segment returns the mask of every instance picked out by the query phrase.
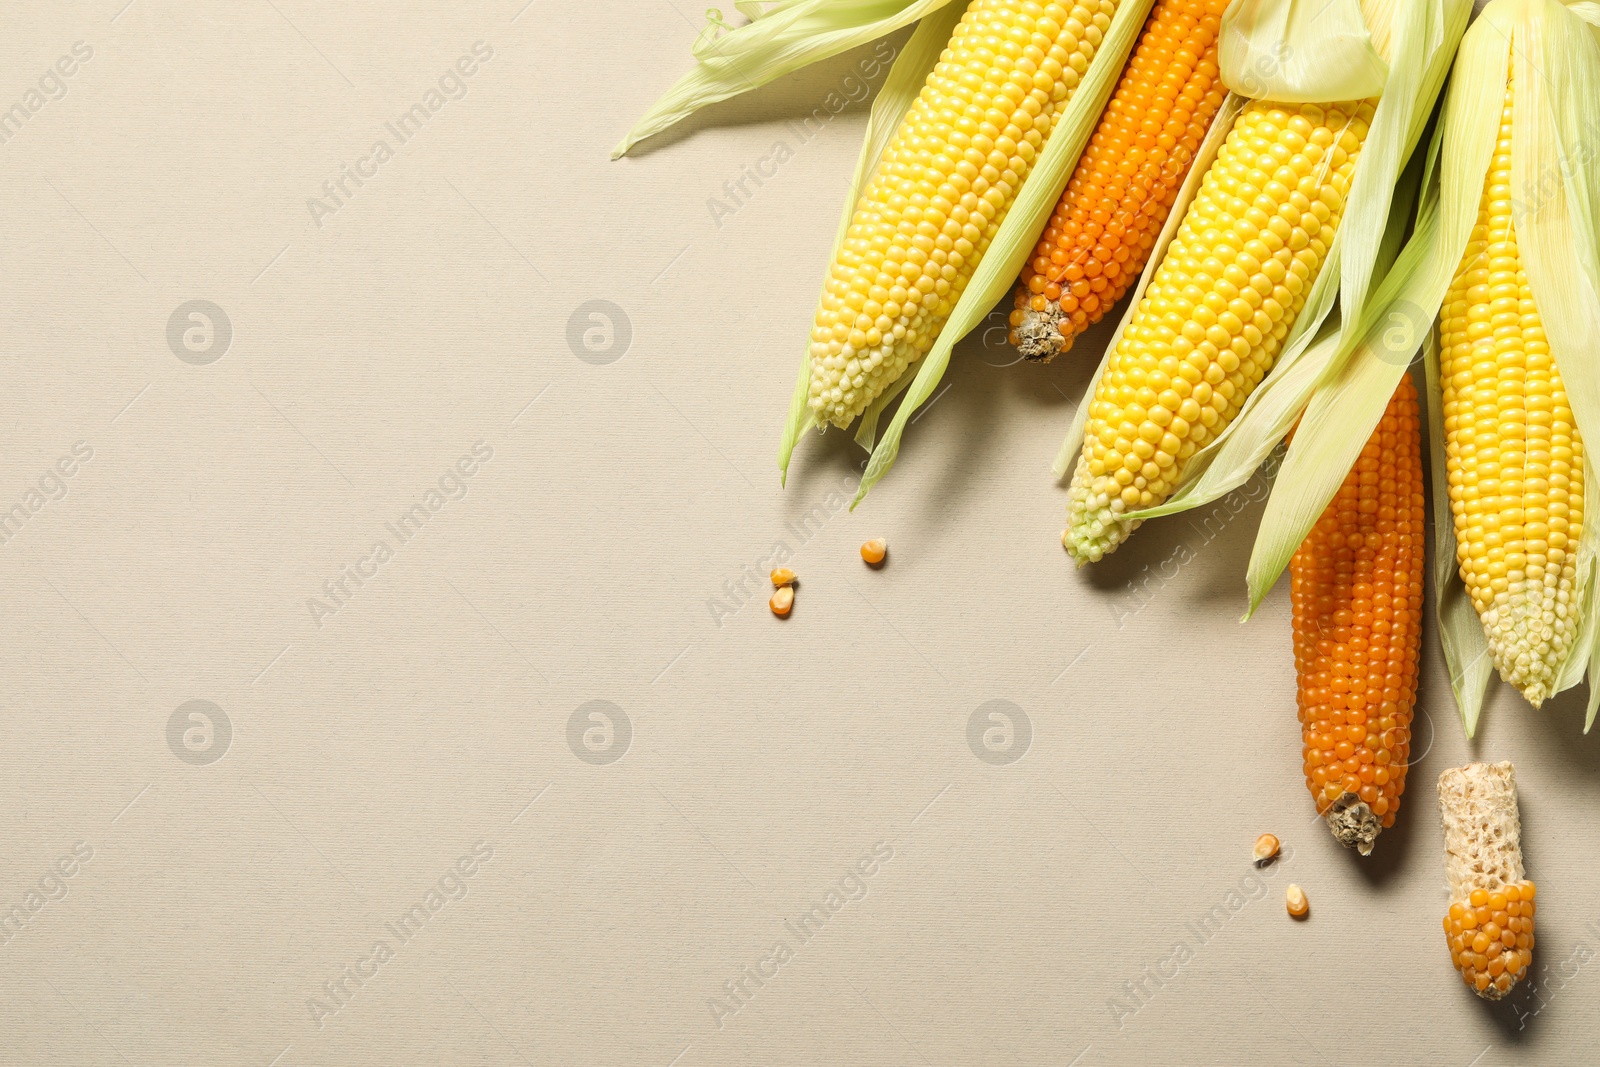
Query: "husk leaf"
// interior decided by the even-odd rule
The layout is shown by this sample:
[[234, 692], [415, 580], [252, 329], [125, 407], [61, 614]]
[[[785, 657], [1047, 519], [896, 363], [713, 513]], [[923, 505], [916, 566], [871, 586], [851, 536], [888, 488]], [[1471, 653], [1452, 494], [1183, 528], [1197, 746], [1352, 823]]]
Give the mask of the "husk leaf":
[[1253, 98], [1305, 103], [1366, 99], [1382, 92], [1390, 69], [1373, 45], [1359, 0], [1234, 0], [1225, 13], [1220, 26], [1218, 57], [1222, 80], [1231, 90]]
[[703, 107], [759, 87], [813, 63], [844, 52], [899, 29], [949, 4], [951, 0], [780, 0], [771, 4], [742, 0], [734, 6], [753, 21], [718, 34], [723, 25], [720, 11], [710, 9], [711, 20], [695, 41], [692, 51], [698, 62], [640, 120], [611, 154], [617, 159], [641, 141], [664, 130]]

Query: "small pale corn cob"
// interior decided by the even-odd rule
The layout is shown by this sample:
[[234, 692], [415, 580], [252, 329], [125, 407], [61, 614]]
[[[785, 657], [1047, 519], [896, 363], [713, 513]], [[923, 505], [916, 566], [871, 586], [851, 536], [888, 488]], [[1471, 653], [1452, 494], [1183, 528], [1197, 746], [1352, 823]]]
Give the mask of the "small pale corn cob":
[[1405, 375], [1349, 476], [1291, 560], [1293, 628], [1305, 777], [1317, 807], [1340, 842], [1368, 855], [1380, 830], [1393, 825], [1405, 786], [1421, 639], [1424, 515], [1420, 425], [1417, 390]]
[[1509, 82], [1498, 140], [1482, 196], [1477, 224], [1441, 311], [1441, 378], [1450, 496], [1460, 575], [1483, 623], [1491, 655], [1502, 677], [1537, 707], [1551, 694], [1560, 668], [1570, 652], [1577, 627], [1576, 556], [1583, 520], [1584, 450], [1520, 260], [1512, 210], [1511, 176], [1513, 92]]
[[962, 16], [944, 53], [894, 136], [858, 204], [839, 254], [829, 270], [811, 334], [809, 404], [816, 421], [845, 427], [932, 346], [1042, 148], [1054, 122], [1090, 65], [1116, 10], [1118, 0], [1081, 0], [1056, 3], [973, 0]]
[[1084, 445], [1072, 481], [1063, 544], [1079, 563], [1101, 560], [1138, 525], [1122, 516], [1163, 502], [1176, 488], [1193, 453], [1223, 431], [1273, 364], [1322, 267], [1339, 222], [1376, 103], [1370, 100], [1324, 105], [1252, 101], [1243, 109], [1201, 185], [1115, 350], [1090, 403]]
[[1227, 0], [1157, 0], [1107, 107], [1019, 281], [1010, 318], [1010, 340], [1027, 360], [1046, 361], [1071, 347], [1076, 336], [1101, 319], [1138, 279], [1197, 151], [1226, 94], [1217, 65], [1217, 36]]
[[1443, 924], [1453, 963], [1468, 986], [1484, 999], [1499, 1000], [1529, 971], [1534, 944], [1536, 884], [1525, 879], [1520, 843], [1520, 822], [1513, 765], [1509, 762], [1477, 763], [1443, 772], [1437, 784], [1445, 839], [1450, 902]]

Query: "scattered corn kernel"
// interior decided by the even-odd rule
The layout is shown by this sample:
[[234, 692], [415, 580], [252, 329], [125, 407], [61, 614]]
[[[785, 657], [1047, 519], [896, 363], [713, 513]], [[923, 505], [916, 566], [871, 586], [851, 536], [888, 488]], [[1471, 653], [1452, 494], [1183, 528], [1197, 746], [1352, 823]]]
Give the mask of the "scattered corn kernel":
[[792, 586], [785, 585], [777, 589], [769, 601], [769, 607], [776, 616], [787, 616], [791, 611], [794, 599], [794, 591]]
[[1254, 860], [1257, 865], [1265, 865], [1277, 856], [1280, 846], [1279, 838], [1270, 833], [1264, 833], [1257, 838], [1254, 847]]
[[882, 562], [886, 556], [887, 546], [884, 538], [874, 538], [863, 543], [860, 549], [861, 558], [869, 564], [876, 565]]
[[1286, 893], [1286, 906], [1289, 914], [1296, 918], [1303, 918], [1309, 912], [1309, 900], [1301, 887], [1297, 884], [1292, 883], [1287, 886]]
[[793, 570], [785, 567], [780, 567], [771, 571], [770, 578], [773, 586], [779, 588], [794, 584], [797, 576]]

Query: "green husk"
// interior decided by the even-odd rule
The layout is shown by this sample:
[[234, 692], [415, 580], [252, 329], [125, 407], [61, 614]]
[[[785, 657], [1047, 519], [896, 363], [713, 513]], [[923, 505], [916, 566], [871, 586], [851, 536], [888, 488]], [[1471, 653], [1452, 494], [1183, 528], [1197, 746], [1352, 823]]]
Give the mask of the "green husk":
[[1304, 103], [1367, 99], [1382, 92], [1390, 70], [1373, 44], [1358, 0], [1233, 0], [1220, 25], [1218, 60], [1225, 85], [1252, 98]]
[[1094, 58], [1064, 111], [1052, 127], [1050, 137], [929, 353], [918, 362], [916, 375], [888, 430], [877, 443], [852, 504], [852, 510], [894, 464], [905, 428], [919, 407], [932, 395], [947, 367], [954, 345], [986, 317], [997, 301], [1009, 295], [1027, 255], [1035, 245], [1101, 115], [1154, 0], [1121, 0]]
[[[958, 3], [944, 6], [923, 18], [896, 60], [875, 99], [830, 259], [835, 259], [846, 235], [862, 190], [871, 179], [887, 147], [903, 119], [919, 95], [929, 74], [939, 59], [966, 7]], [[800, 436], [817, 425], [809, 405], [810, 358], [808, 342], [805, 347], [780, 447], [779, 463], [782, 481], [786, 483], [788, 465]], [[875, 401], [863, 415], [856, 439], [868, 448], [882, 410], [906, 386], [898, 382]]]
[[[1401, 0], [1390, 22], [1376, 31], [1392, 45], [1392, 69], [1369, 131], [1347, 201], [1346, 212], [1329, 253], [1330, 268], [1321, 271], [1280, 357], [1230, 425], [1192, 458], [1184, 484], [1163, 504], [1129, 516], [1140, 520], [1183, 511], [1212, 502], [1244, 483], [1294, 424], [1319, 388], [1325, 388], [1379, 321], [1372, 308], [1371, 281], [1385, 275], [1404, 225], [1406, 202], [1418, 177], [1414, 169], [1405, 181], [1402, 174], [1424, 132], [1470, 10], [1469, 0]], [[1338, 330], [1332, 337], [1324, 327], [1336, 297], [1341, 307]], [[1398, 358], [1397, 374], [1420, 344], [1422, 330], [1416, 330], [1408, 351]], [[1375, 426], [1392, 391], [1396, 376], [1370, 416]], [[1383, 357], [1393, 364], [1397, 357], [1384, 350]], [[1280, 470], [1279, 485], [1289, 481]], [[1342, 472], [1328, 493], [1336, 491]]]
[[615, 160], [643, 140], [666, 129], [706, 105], [721, 101], [768, 83], [804, 67], [886, 35], [950, 4], [950, 0], [779, 0], [775, 2], [735, 1], [735, 8], [752, 20], [749, 24], [718, 34], [726, 26], [718, 9], [708, 11], [709, 22], [691, 48], [698, 63], [655, 104], [611, 153]]

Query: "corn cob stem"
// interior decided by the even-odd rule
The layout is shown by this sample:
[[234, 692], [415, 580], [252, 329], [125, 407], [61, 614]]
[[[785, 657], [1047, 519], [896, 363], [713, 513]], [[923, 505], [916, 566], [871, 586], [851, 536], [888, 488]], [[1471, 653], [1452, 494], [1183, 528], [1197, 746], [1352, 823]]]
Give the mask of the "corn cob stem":
[[931, 348], [1065, 106], [1093, 58], [1116, 11], [1118, 0], [1080, 0], [1062, 3], [972, 0], [920, 95], [906, 115], [861, 198], [838, 255], [828, 274], [811, 335], [809, 404], [816, 421], [845, 427]]
[[1492, 658], [1500, 673], [1536, 707], [1552, 693], [1577, 631], [1579, 607], [1576, 601], [1576, 556], [1583, 520], [1583, 449], [1558, 369], [1552, 356], [1518, 251], [1511, 192], [1511, 169], [1514, 90], [1509, 77], [1499, 136], [1481, 200], [1478, 220], [1441, 312], [1441, 376], [1450, 498], [1460, 574], [1483, 623]]
[[1451, 904], [1443, 922], [1453, 961], [1465, 983], [1484, 999], [1499, 1000], [1529, 971], [1534, 943], [1535, 884], [1525, 879], [1520, 843], [1520, 822], [1513, 765], [1509, 762], [1472, 764], [1443, 772], [1438, 783]]
[[1162, 503], [1179, 485], [1191, 455], [1226, 428], [1273, 364], [1327, 257], [1376, 104], [1372, 100], [1325, 105], [1251, 101], [1238, 116], [1118, 343], [1090, 403], [1084, 443], [1072, 481], [1063, 544], [1079, 563], [1100, 560], [1138, 526], [1124, 515]]
[[1369, 855], [1380, 830], [1393, 826], [1405, 785], [1421, 638], [1424, 514], [1418, 393], [1410, 377], [1405, 375], [1353, 469], [1291, 561], [1293, 626], [1306, 784], [1338, 841]]
[[1138, 279], [1196, 152], [1226, 93], [1217, 67], [1217, 33], [1227, 0], [1157, 0], [1109, 103], [1019, 281], [1010, 318], [1010, 340], [1026, 359], [1042, 362], [1071, 347], [1076, 336], [1101, 319]]

